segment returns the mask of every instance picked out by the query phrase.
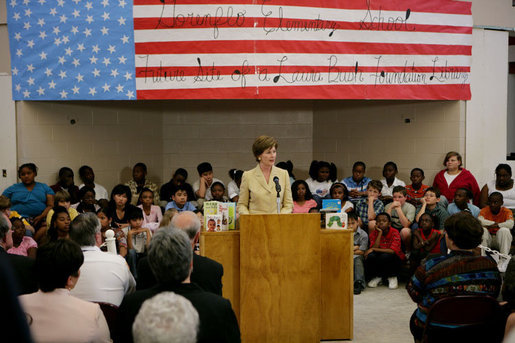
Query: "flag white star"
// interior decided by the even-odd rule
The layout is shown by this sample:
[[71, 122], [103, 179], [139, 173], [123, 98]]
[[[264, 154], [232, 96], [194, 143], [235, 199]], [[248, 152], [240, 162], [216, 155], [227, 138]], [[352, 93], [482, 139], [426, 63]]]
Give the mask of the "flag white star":
[[72, 64], [76, 67], [80, 65], [80, 63], [79, 59], [75, 58], [74, 57]]
[[133, 98], [134, 98], [134, 93], [133, 91], [129, 91], [126, 93], [126, 97], [127, 96], [129, 100]]
[[76, 18], [80, 16], [80, 11], [76, 9], [72, 12], [72, 15]]
[[69, 56], [71, 56], [73, 50], [72, 49], [68, 47], [68, 48], [65, 49], [65, 54]]
[[16, 32], [14, 36], [14, 39], [18, 41], [22, 39], [21, 33], [17, 32]]
[[33, 12], [29, 9], [26, 9], [25, 12], [25, 16], [26, 16], [30, 17], [32, 13]]
[[12, 7], [15, 7], [17, 4], [16, 0], [11, 0], [10, 2], [10, 6]]
[[92, 9], [92, 7], [93, 7], [91, 2], [87, 2], [85, 6], [88, 11]]
[[17, 21], [21, 18], [20, 14], [16, 12], [13, 14], [13, 19]]
[[78, 73], [76, 77], [78, 83], [82, 82], [84, 78], [84, 76], [79, 73]]
[[40, 31], [40, 35], [38, 36], [42, 39], [44, 39], [48, 36], [47, 35], [45, 31]]
[[76, 34], [79, 32], [78, 29], [78, 27], [76, 26], [72, 26], [71, 32], [75, 35]]
[[80, 89], [80, 88], [75, 85], [73, 89], [72, 88], [73, 94], [78, 94]]
[[31, 24], [29, 22], [25, 22], [27, 23], [24, 23], [24, 29], [28, 30], [29, 29], [31, 28]]
[[32, 64], [28, 64], [30, 65], [27, 65], [27, 71], [31, 72], [31, 74], [34, 70], [35, 68]]
[[104, 27], [103, 26], [101, 30], [102, 34], [103, 35], [107, 35], [109, 30], [108, 28]]
[[66, 23], [67, 19], [68, 19], [65, 15], [61, 15], [60, 18], [60, 22], [62, 23]]
[[104, 20], [105, 21], [109, 19], [110, 19], [110, 17], [109, 13], [105, 12], [104, 12], [102, 16]]
[[65, 35], [62, 37], [62, 42], [65, 44], [69, 43], [69, 37]]
[[46, 2], [46, 0], [39, 0], [37, 1], [41, 4], [39, 5], [44, 5]]
[[106, 67], [111, 63], [109, 58], [104, 58], [102, 63], [105, 64]]
[[24, 97], [26, 98], [30, 97], [30, 92], [27, 90], [26, 89], [23, 93]]
[[94, 53], [98, 53], [100, 50], [98, 45], [94, 45], [93, 47], [92, 45], [92, 52]]
[[86, 23], [87, 21], [89, 25], [90, 24], [94, 21], [93, 16], [88, 15], [86, 19], [85, 18]]
[[125, 44], [129, 42], [129, 37], [125, 35], [121, 38], [120, 39], [122, 40], [123, 44]]
[[118, 69], [113, 69], [112, 68], [111, 73], [110, 75], [114, 77], [118, 76], [119, 74], [117, 70]]
[[58, 6], [63, 7], [64, 7], [64, 0], [57, 0]]
[[62, 65], [65, 65], [63, 64], [67, 61], [66, 60], [64, 56], [60, 56], [59, 58], [58, 56], [58, 63]]
[[77, 51], [78, 50], [82, 53], [83, 50], [85, 50], [84, 44], [80, 43], [79, 43], [77, 47]]
[[53, 17], [54, 16], [58, 13], [57, 12], [56, 8], [52, 8], [50, 11], [50, 13]]
[[93, 56], [89, 58], [90, 62], [90, 64], [96, 64], [96, 63], [98, 59], [94, 56]]
[[38, 95], [44, 95], [45, 91], [45, 89], [44, 89], [40, 86], [38, 90], [36, 91], [40, 94]]
[[54, 44], [57, 46], [59, 46], [62, 42], [61, 43], [61, 38], [55, 38], [54, 40]]
[[19, 72], [17, 68], [15, 66], [12, 70], [12, 74], [14, 75], [18, 75], [18, 71]]
[[33, 40], [29, 40], [27, 43], [27, 45], [29, 48], [33, 48], [35, 44]]
[[123, 8], [124, 8], [124, 7], [127, 3], [126, 4], [125, 0], [120, 0], [119, 2], [119, 6]]
[[81, 0], [71, 0], [76, 4], [78, 4], [80, 1]]
[[47, 67], [44, 73], [48, 76], [47, 77], [51, 76], [53, 74], [51, 69]]
[[127, 59], [123, 56], [119, 57], [118, 56], [119, 62], [119, 64], [125, 64]]
[[67, 76], [65, 71], [63, 70], [62, 69], [59, 73], [59, 75], [61, 78], [62, 79], [66, 78], [66, 76]]
[[94, 76], [95, 77], [99, 77], [100, 75], [100, 70], [99, 70], [95, 68], [92, 73]]
[[103, 87], [102, 85], [102, 87], [105, 93], [106, 92], [110, 91], [110, 84], [109, 86], [106, 82]]
[[118, 20], [120, 26], [123, 25], [125, 25], [126, 19], [124, 17], [120, 17]]
[[107, 49], [111, 54], [115, 52], [116, 50], [115, 46], [111, 45], [110, 44], [108, 49]]
[[39, 54], [39, 55], [41, 59], [41, 60], [45, 60], [47, 59], [47, 55], [44, 51]]
[[87, 93], [93, 96], [97, 93], [96, 88], [94, 87], [90, 88], [89, 87], [89, 92]]
[[38, 26], [39, 24], [42, 28], [45, 24], [45, 20], [43, 18], [39, 18], [41, 19], [38, 19]]
[[87, 28], [82, 32], [85, 34], [86, 38], [87, 37], [91, 35], [91, 29]]
[[30, 85], [34, 85], [35, 81], [34, 78], [30, 77], [27, 81], [28, 84]]
[[132, 79], [132, 74], [128, 72], [126, 72], [124, 76], [125, 77], [127, 81], [131, 79]]
[[21, 49], [17, 49], [16, 55], [19, 57], [21, 57], [23, 54]]
[[19, 92], [20, 92], [21, 88], [21, 85], [19, 84], [18, 83], [15, 87], [16, 91]]
[[64, 90], [63, 90], [59, 93], [61, 96], [61, 98], [67, 98], [68, 93]]
[[58, 26], [55, 26], [52, 31], [53, 31], [54, 34], [57, 35], [61, 32]]
[[48, 83], [50, 89], [55, 89], [56, 84], [52, 79], [52, 81]]
[[123, 92], [123, 88], [125, 87], [120, 84], [118, 84], [118, 86], [116, 88], [118, 93]]
[[109, 1], [108, 0], [104, 0], [100, 3], [104, 6], [104, 8], [108, 6], [109, 5]]

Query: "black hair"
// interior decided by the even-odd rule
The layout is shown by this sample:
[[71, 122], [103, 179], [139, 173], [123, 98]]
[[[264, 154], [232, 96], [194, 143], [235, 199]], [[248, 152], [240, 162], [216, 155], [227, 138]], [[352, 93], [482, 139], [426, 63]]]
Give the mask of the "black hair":
[[86, 194], [86, 193], [91, 192], [95, 195], [96, 195], [94, 188], [87, 186], [83, 186], [79, 191], [79, 199], [81, 199], [81, 201]]
[[230, 169], [228, 173], [230, 177], [233, 181], [240, 180], [242, 178], [243, 172], [242, 170], [236, 169]]
[[128, 186], [121, 184], [115, 185], [111, 193], [110, 202], [110, 207], [115, 210], [116, 206], [114, 199], [114, 195], [120, 195], [125, 194], [127, 198], [127, 203], [125, 204], [125, 208], [126, 210], [131, 203], [132, 195], [130, 188]]
[[185, 191], [187, 194], [189, 187], [185, 184], [181, 184], [174, 186], [172, 189], [172, 196], [176, 196], [174, 195], [179, 191]]
[[144, 163], [140, 162], [139, 162], [134, 165], [133, 170], [138, 167], [142, 168], [145, 173], [147, 173], [147, 167]]
[[133, 206], [129, 212], [127, 218], [127, 220], [130, 220], [143, 219], [143, 212], [141, 208]]
[[88, 171], [88, 169], [92, 171], [94, 170], [89, 166], [87, 165], [84, 165], [80, 167], [78, 173], [79, 171], [79, 176], [82, 180], [83, 178], [83, 177], [87, 169]]
[[64, 167], [60, 168], [60, 169], [58, 173], [59, 178], [62, 177], [65, 172], [70, 172], [74, 177], [74, 173], [72, 169], [68, 167]]
[[403, 194], [404, 197], [408, 196], [407, 195], [407, 191], [405, 187], [403, 186], [395, 186], [392, 191], [392, 195], [394, 193], [399, 193]]
[[188, 179], [188, 172], [183, 168], [178, 168], [174, 173], [172, 177], [173, 178], [178, 175], [182, 175], [186, 181], [187, 177]]
[[473, 198], [473, 194], [472, 191], [467, 188], [463, 187], [459, 187], [461, 188], [456, 189], [455, 193], [459, 191], [463, 191], [465, 192], [467, 197], [469, 200]]
[[50, 292], [58, 288], [65, 288], [67, 281], [70, 276], [77, 276], [80, 268], [84, 261], [84, 257], [80, 246], [72, 240], [62, 239], [40, 246], [37, 250], [35, 264], [40, 289], [44, 292]]
[[329, 169], [329, 178], [333, 183], [337, 178], [337, 169], [335, 164], [324, 161], [319, 161], [313, 160], [311, 163], [309, 170], [309, 174], [310, 176], [313, 180], [317, 180], [319, 170], [324, 167]]
[[53, 209], [54, 212], [51, 219], [50, 226], [47, 231], [47, 235], [49, 236], [50, 241], [56, 241], [58, 238], [58, 234], [57, 229], [55, 226], [55, 224], [57, 220], [58, 215], [62, 213], [66, 213], [69, 217], [69, 213], [68, 211], [65, 207], [59, 206], [55, 206]]
[[292, 174], [293, 168], [293, 164], [290, 159], [287, 161], [282, 161], [276, 164], [276, 167], [280, 168], [287, 171], [290, 177], [295, 178], [293, 172]]
[[210, 187], [211, 190], [215, 185], [217, 185], [221, 186], [225, 193], [225, 188], [224, 184], [218, 181], [215, 181], [215, 183], [214, 181]]
[[385, 212], [382, 212], [376, 215], [376, 221], [378, 217], [381, 216], [386, 216], [389, 222], [391, 223], [391, 216], [389, 214]]
[[11, 220], [10, 221], [13, 226], [15, 222], [18, 221], [22, 222], [23, 225], [23, 221], [22, 218], [17, 217], [13, 217], [9, 219]]
[[201, 162], [197, 167], [197, 169], [199, 176], [206, 172], [212, 171], [213, 169], [210, 163], [208, 162]]
[[424, 178], [425, 174], [424, 176], [424, 171], [420, 168], [413, 168], [410, 173], [411, 176], [415, 171], [419, 171], [422, 175]]
[[105, 215], [108, 219], [112, 219], [112, 214], [109, 210], [108, 208], [100, 208], [96, 213], [97, 215], [101, 213]]
[[427, 192], [431, 192], [435, 193], [436, 197], [438, 198], [442, 197], [441, 196], [440, 190], [436, 187], [431, 187], [427, 188], [424, 192], [424, 196]]
[[33, 163], [24, 163], [26, 164], [22, 164], [18, 169], [18, 176], [20, 176], [22, 169], [27, 168], [34, 172], [34, 174], [38, 175], [37, 174], [37, 166]]
[[459, 212], [447, 218], [444, 225], [447, 234], [457, 247], [461, 249], [472, 249], [478, 246], [481, 242], [483, 233], [483, 229], [479, 220], [474, 217], [469, 213], [465, 212]]
[[350, 210], [352, 211], [347, 212], [347, 215], [348, 219], [355, 219], [353, 220], [358, 221], [359, 216], [358, 215], [356, 211], [354, 210]]
[[349, 192], [345, 184], [338, 182], [331, 184], [329, 195], [332, 197], [332, 193], [335, 188], [339, 187], [343, 188], [344, 195], [344, 199], [342, 199], [346, 201], [348, 200]]
[[395, 172], [398, 172], [398, 169], [396, 163], [392, 161], [389, 161], [385, 163], [383, 167], [383, 174], [385, 170], [388, 166], [392, 166], [394, 168]]
[[505, 170], [511, 177], [512, 175], [512, 170], [510, 165], [506, 164], [500, 164], [496, 167], [495, 171], [496, 175], [500, 170]]
[[305, 198], [305, 200], [309, 200], [313, 199], [313, 197], [308, 185], [304, 180], [296, 180], [291, 186], [292, 195], [293, 201], [298, 201], [298, 197], [297, 193], [299, 185], [303, 184], [306, 189]]
[[492, 192], [488, 197], [489, 200], [492, 197], [500, 197], [501, 201], [505, 200], [504, 199], [502, 193], [495, 191], [496, 192]]
[[364, 162], [360, 161], [357, 161], [353, 164], [352, 169], [353, 171], [356, 167], [361, 166], [366, 170], [366, 164]]

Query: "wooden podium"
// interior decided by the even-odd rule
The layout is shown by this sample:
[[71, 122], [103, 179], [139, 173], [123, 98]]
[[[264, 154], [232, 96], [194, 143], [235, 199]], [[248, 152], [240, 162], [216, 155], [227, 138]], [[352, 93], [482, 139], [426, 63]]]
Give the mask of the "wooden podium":
[[239, 321], [243, 342], [318, 342], [322, 339], [352, 339], [353, 315], [353, 235], [351, 230], [320, 230], [320, 214], [295, 214], [279, 215], [242, 215], [240, 219], [240, 231], [235, 231], [212, 233], [203, 232], [200, 241], [202, 254], [218, 261], [224, 265], [223, 295], [230, 300]]

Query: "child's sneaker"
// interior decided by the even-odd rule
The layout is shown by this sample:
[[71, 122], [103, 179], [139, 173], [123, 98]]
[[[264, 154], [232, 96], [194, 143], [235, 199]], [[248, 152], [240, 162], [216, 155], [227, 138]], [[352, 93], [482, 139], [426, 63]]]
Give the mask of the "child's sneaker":
[[397, 289], [398, 287], [398, 282], [397, 277], [393, 276], [395, 277], [390, 277], [388, 278], [389, 288], [392, 289]]
[[381, 283], [382, 279], [380, 277], [376, 277], [374, 278], [368, 282], [368, 287], [373, 288], [375, 288]]

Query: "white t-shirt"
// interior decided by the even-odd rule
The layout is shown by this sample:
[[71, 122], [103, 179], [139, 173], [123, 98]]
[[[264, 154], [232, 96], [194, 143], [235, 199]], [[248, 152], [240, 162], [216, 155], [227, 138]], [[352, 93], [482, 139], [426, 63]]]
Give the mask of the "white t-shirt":
[[[205, 201], [209, 201], [212, 200], [211, 190], [210, 187], [212, 186], [210, 186], [206, 189], [205, 198], [204, 196]], [[196, 193], [199, 189], [200, 183], [200, 179], [196, 181], [195, 182], [192, 186], [194, 192]], [[220, 180], [216, 178], [213, 178], [211, 185], [216, 182], [219, 182], [223, 184], [224, 183]]]
[[508, 190], [501, 191], [496, 189], [495, 180], [492, 180], [487, 183], [488, 191], [488, 195], [489, 195], [494, 192], [498, 192], [502, 194], [503, 196], [503, 202], [504, 202], [503, 206], [509, 209], [515, 209], [515, 185], [512, 189]]
[[320, 182], [309, 177], [306, 181], [312, 194], [315, 195], [319, 196], [321, 198], [325, 198], [326, 196], [330, 196], [330, 189], [332, 185], [332, 181], [329, 180], [324, 182]]
[[231, 199], [235, 197], [235, 196], [239, 196], [239, 189], [235, 181], [233, 180], [229, 182], [228, 187], [228, 191], [227, 191], [229, 199]]
[[[109, 200], [110, 199], [107, 191], [103, 186], [98, 184], [94, 183], [95, 197], [96, 200], [105, 199]], [[77, 187], [80, 189], [86, 185], [82, 184]]]
[[354, 207], [353, 203], [349, 200], [348, 199], [342, 207], [341, 212], [346, 212], [349, 208], [353, 209]]
[[397, 186], [401, 186], [405, 187], [406, 186], [404, 182], [401, 180], [395, 177], [394, 181], [390, 187], [389, 188], [385, 178], [381, 179], [381, 182], [383, 185], [381, 193], [382, 196], [393, 196], [393, 188]]
[[454, 175], [448, 174], [447, 170], [444, 174], [444, 177], [446, 181], [448, 186], [450, 186], [450, 185], [454, 180], [461, 172], [460, 170], [460, 173]]

